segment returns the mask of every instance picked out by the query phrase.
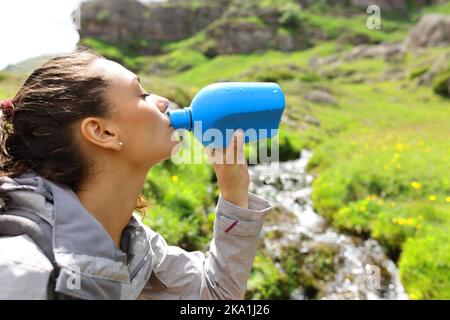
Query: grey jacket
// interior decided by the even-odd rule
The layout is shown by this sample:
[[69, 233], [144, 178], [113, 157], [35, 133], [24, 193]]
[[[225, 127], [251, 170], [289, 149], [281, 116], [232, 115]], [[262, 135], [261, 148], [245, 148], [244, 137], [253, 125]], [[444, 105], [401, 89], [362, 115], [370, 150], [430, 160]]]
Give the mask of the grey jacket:
[[[263, 222], [271, 207], [269, 202], [249, 193], [249, 210], [239, 207], [219, 198], [216, 210], [213, 239], [208, 253], [186, 251], [178, 247], [168, 245], [162, 236], [143, 224], [139, 216], [135, 212], [122, 235], [120, 249], [116, 247], [113, 241], [99, 222], [85, 210], [75, 193], [64, 185], [57, 184], [29, 172], [15, 179], [0, 177], [0, 193], [8, 194], [7, 210], [0, 214], [0, 299], [56, 299], [60, 298], [91, 299], [243, 299], [256, 250]], [[37, 244], [35, 238], [47, 240]], [[9, 227], [12, 220], [14, 228]], [[18, 220], [20, 228], [16, 229]]]

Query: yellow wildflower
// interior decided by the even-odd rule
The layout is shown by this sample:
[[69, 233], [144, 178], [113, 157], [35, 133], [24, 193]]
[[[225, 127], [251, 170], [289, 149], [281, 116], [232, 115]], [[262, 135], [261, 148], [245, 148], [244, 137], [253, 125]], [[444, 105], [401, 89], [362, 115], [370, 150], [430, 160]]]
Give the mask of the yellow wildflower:
[[447, 196], [446, 198], [446, 202], [450, 203], [450, 196]]
[[406, 219], [402, 218], [398, 219], [398, 224], [400, 225], [404, 225], [406, 223]]
[[359, 209], [360, 212], [365, 212], [366, 211], [366, 207], [364, 206], [360, 206]]
[[405, 223], [408, 225], [410, 225], [414, 224], [414, 219], [411, 218], [407, 218]]
[[431, 195], [427, 198], [431, 201], [436, 201], [437, 199], [438, 198], [434, 195]]
[[412, 187], [417, 190], [421, 189], [422, 186], [421, 183], [417, 182], [418, 181], [413, 181], [411, 184]]
[[173, 177], [172, 175], [172, 180], [173, 182], [177, 182], [178, 180], [178, 176], [174, 175]]
[[395, 149], [399, 152], [400, 152], [404, 149], [404, 145], [401, 143], [396, 143], [395, 145]]

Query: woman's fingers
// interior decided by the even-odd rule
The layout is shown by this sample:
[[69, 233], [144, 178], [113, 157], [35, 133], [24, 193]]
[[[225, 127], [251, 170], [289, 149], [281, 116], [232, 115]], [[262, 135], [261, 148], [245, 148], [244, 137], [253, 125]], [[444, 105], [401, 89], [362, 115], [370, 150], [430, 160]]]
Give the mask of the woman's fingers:
[[245, 160], [244, 151], [244, 134], [241, 130], [237, 130], [233, 135], [232, 140], [231, 138], [230, 144], [226, 150], [226, 164], [243, 164]]
[[245, 162], [245, 153], [244, 132], [241, 130], [237, 130], [233, 135], [227, 148], [225, 149], [219, 149], [208, 147], [205, 148], [205, 152], [209, 159], [210, 163], [215, 164], [223, 164], [227, 165], [244, 164]]

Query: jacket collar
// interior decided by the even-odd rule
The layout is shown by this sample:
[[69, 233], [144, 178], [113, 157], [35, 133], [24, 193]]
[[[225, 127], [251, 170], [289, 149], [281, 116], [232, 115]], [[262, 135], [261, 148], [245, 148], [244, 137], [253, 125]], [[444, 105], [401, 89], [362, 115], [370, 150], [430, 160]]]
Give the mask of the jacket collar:
[[[60, 269], [56, 284], [55, 291], [80, 298], [87, 299], [115, 299], [124, 298], [124, 290], [134, 295], [138, 294], [150, 276], [149, 271], [152, 267], [152, 255], [149, 243], [146, 239], [146, 232], [140, 220], [135, 213], [131, 218], [122, 235], [121, 244], [123, 251], [116, 247], [114, 242], [100, 223], [84, 208], [76, 194], [67, 186], [53, 182], [31, 173], [27, 173], [17, 178], [2, 180], [0, 191], [9, 193], [13, 206], [18, 209], [31, 210], [53, 226], [53, 250], [56, 262]], [[50, 216], [47, 209], [50, 202], [53, 205]], [[77, 290], [77, 279], [80, 279], [81, 290]], [[146, 275], [137, 277], [141, 268]], [[135, 277], [141, 281], [133, 281]]]

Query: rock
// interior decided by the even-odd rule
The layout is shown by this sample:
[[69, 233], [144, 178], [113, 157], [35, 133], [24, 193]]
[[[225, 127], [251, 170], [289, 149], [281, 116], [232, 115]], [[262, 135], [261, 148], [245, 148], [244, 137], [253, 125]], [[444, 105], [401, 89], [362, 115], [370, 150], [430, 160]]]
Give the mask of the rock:
[[439, 57], [431, 66], [425, 73], [418, 78], [418, 84], [421, 85], [430, 85], [438, 74], [440, 74], [445, 71], [449, 68], [450, 54], [450, 53], [446, 53]]
[[309, 124], [319, 127], [321, 124], [320, 120], [310, 115], [305, 115], [303, 118], [304, 121]]
[[415, 48], [450, 45], [450, 16], [441, 14], [430, 14], [422, 17], [417, 25], [412, 29], [408, 38], [406, 41], [406, 46], [409, 48]]
[[371, 5], [377, 5], [379, 6], [381, 10], [405, 9], [407, 8], [407, 0], [352, 0], [352, 4], [355, 6], [362, 7], [366, 8]]
[[333, 54], [331, 55], [323, 58], [315, 56], [310, 59], [308, 64], [310, 68], [316, 68], [325, 65], [336, 63], [336, 62], [340, 62], [340, 56], [336, 54]]
[[447, 98], [450, 98], [450, 69], [438, 75], [437, 76], [433, 84], [433, 90], [435, 93]]
[[284, 225], [291, 226], [297, 223], [297, 218], [293, 212], [289, 210], [282, 206], [275, 206], [272, 212], [268, 215], [266, 220], [265, 223], [266, 226], [277, 226]]
[[309, 62], [309, 68], [319, 68], [325, 65], [337, 65], [345, 61], [353, 61], [358, 59], [362, 59], [383, 58], [389, 60], [402, 56], [406, 52], [405, 47], [403, 43], [393, 43], [389, 44], [369, 45], [359, 45], [355, 47], [349, 52], [342, 54], [334, 54], [323, 58], [319, 57], [312, 57]]
[[150, 5], [148, 12], [148, 17], [143, 24], [143, 33], [150, 35], [151, 39], [166, 41], [170, 41], [179, 40], [190, 36], [200, 31], [217, 19], [223, 14], [224, 8], [220, 5], [215, 4], [212, 1], [212, 4], [200, 6], [196, 8], [191, 6], [166, 6], [159, 4]]
[[235, 53], [240, 54], [253, 52], [259, 49], [267, 48], [274, 34], [273, 31], [267, 28], [263, 27], [251, 22], [238, 22], [234, 23], [230, 21], [226, 20], [214, 26], [214, 28], [207, 30], [206, 34], [208, 38], [213, 39], [215, 46], [210, 49], [216, 55], [230, 54]]
[[311, 44], [311, 39], [326, 39], [326, 34], [319, 28], [309, 26], [306, 22], [299, 26], [291, 28], [291, 33], [279, 28], [282, 11], [277, 8], [263, 8], [259, 6], [244, 7], [247, 12], [236, 11], [239, 7], [230, 7], [230, 0], [201, 1], [195, 1], [171, 0], [166, 2], [145, 4], [136, 0], [93, 0], [81, 3], [81, 22], [80, 35], [82, 39], [90, 37], [113, 43], [119, 43], [125, 46], [130, 45], [140, 53], [145, 54], [153, 54], [160, 53], [163, 42], [176, 41], [187, 38], [204, 30], [206, 37], [192, 44], [192, 48], [200, 51], [209, 57], [224, 54], [245, 54], [270, 49], [285, 51], [292, 51], [309, 48]]
[[98, 1], [93, 1], [83, 2], [80, 7], [81, 15], [80, 24], [81, 22], [80, 34], [81, 38], [90, 37], [94, 37], [106, 41], [117, 42], [130, 39], [133, 35], [141, 30], [143, 18], [143, 13], [147, 11], [147, 7], [141, 2], [134, 0], [102, 0]]
[[403, 54], [405, 50], [404, 45], [400, 43], [394, 43], [392, 44], [368, 45], [361, 45], [354, 48], [347, 54], [344, 56], [344, 60], [351, 61], [356, 59], [360, 59], [381, 58], [389, 59], [396, 56]]
[[92, 37], [114, 43], [145, 40], [149, 45], [142, 48], [142, 53], [157, 53], [160, 41], [174, 41], [188, 37], [198, 32], [217, 19], [222, 15], [227, 4], [225, 1], [216, 1], [198, 6], [187, 5], [181, 1], [171, 1], [160, 3], [151, 3], [147, 5], [135, 0], [99, 0], [83, 2], [81, 6], [81, 23], [80, 38]]
[[304, 242], [297, 244], [291, 244], [281, 249], [280, 265], [283, 270], [296, 285], [302, 287], [306, 299], [317, 299], [322, 297], [327, 284], [333, 280], [336, 274], [335, 257], [340, 249], [336, 246], [318, 242]]
[[[444, 3], [448, 0], [352, 0], [348, 2], [350, 2], [353, 6], [362, 8], [366, 8], [371, 5], [378, 5], [382, 10], [405, 10], [412, 6], [417, 8], [432, 4], [439, 4]], [[307, 7], [314, 3], [314, 0], [298, 0], [302, 7]], [[336, 0], [325, 0], [328, 6], [332, 6], [342, 4], [342, 1]]]
[[332, 105], [336, 105], [337, 101], [335, 97], [331, 94], [325, 91], [321, 90], [315, 90], [305, 94], [305, 99], [315, 103]]
[[198, 44], [196, 48], [209, 56], [232, 54], [244, 54], [272, 49], [284, 51], [294, 51], [309, 48], [311, 45], [309, 39], [322, 39], [324, 36], [321, 31], [316, 28], [305, 27], [302, 32], [292, 33], [282, 33], [277, 29], [276, 25], [267, 25], [253, 21], [237, 21], [232, 17], [227, 17], [215, 23], [210, 27], [206, 29], [206, 37], [212, 46], [208, 47], [206, 53], [204, 47], [204, 43]]

